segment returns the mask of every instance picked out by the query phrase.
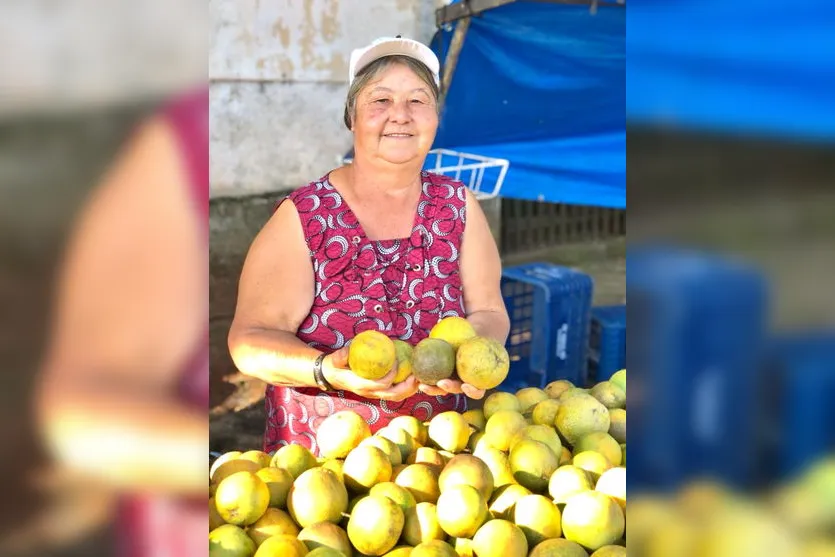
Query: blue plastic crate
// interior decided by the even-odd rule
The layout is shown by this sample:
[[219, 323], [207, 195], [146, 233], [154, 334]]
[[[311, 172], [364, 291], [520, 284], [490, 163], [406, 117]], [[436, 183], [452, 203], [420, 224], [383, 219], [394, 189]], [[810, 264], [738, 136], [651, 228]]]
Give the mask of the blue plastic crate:
[[577, 270], [547, 263], [533, 263], [504, 269], [502, 279], [502, 292], [511, 322], [511, 329], [507, 344], [511, 365], [508, 377], [498, 389], [513, 392], [524, 387], [545, 387], [549, 382], [559, 379], [567, 379], [580, 386], [586, 383], [589, 324], [593, 285], [592, 277]]
[[835, 330], [786, 334], [773, 339], [769, 344], [767, 378], [762, 382], [764, 389], [762, 393], [766, 408], [762, 415], [765, 428], [762, 438], [766, 446], [761, 462], [766, 466], [761, 472], [761, 479], [767, 483], [790, 481], [818, 459], [835, 452], [835, 406], [831, 403], [835, 394]]
[[751, 266], [714, 255], [674, 249], [630, 248], [627, 258], [630, 339], [626, 367], [629, 371], [629, 451], [630, 470], [627, 489], [675, 489], [692, 479], [708, 477], [741, 488], [749, 487], [756, 477], [758, 441], [756, 418], [760, 401], [754, 387], [759, 384], [767, 318], [767, 285], [763, 274]]
[[590, 325], [588, 381], [594, 383], [608, 380], [616, 372], [625, 368], [626, 348], [626, 305], [612, 305], [592, 307]]

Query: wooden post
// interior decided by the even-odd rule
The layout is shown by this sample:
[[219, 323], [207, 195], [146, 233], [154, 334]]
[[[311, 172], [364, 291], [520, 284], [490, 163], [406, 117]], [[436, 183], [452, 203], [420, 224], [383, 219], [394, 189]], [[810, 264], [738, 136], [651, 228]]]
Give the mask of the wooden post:
[[445, 59], [441, 81], [441, 87], [439, 103], [442, 110], [443, 108], [460, 55], [471, 19], [469, 16], [463, 18], [458, 21], [450, 44], [450, 48]]

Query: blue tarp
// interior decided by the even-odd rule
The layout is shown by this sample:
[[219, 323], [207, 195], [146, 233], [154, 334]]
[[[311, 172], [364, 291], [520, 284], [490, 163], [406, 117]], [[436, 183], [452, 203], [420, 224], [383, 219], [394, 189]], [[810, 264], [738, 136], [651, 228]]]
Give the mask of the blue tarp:
[[[486, 11], [473, 18], [463, 46], [441, 120], [435, 147], [508, 159], [511, 163], [500, 193], [505, 197], [623, 208], [626, 202], [625, 69], [625, 7], [599, 6], [596, 15], [586, 6], [520, 1]], [[438, 32], [431, 45], [443, 63], [453, 34], [454, 25]]]
[[809, 139], [835, 139], [835, 17], [835, 4], [828, 0], [815, 0], [798, 4], [786, 2], [728, 2], [724, 0], [681, 0], [674, 2], [647, 0], [630, 5], [628, 19], [627, 112], [630, 122], [662, 122], [682, 128]]

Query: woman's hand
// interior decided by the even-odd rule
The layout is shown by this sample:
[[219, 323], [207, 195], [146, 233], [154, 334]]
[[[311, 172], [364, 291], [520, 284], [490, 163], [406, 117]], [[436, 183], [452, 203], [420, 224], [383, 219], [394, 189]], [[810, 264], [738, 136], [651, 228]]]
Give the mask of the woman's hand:
[[486, 391], [475, 387], [469, 384], [463, 382], [457, 379], [444, 379], [437, 382], [436, 386], [421, 384], [419, 386], [419, 390], [424, 393], [431, 396], [444, 396], [450, 394], [463, 394], [472, 399], [480, 399], [484, 397]]
[[349, 391], [366, 398], [396, 401], [401, 401], [412, 396], [418, 392], [418, 380], [412, 375], [398, 384], [392, 385], [397, 372], [397, 362], [387, 375], [376, 381], [367, 380], [360, 377], [348, 368], [348, 346], [326, 356], [323, 362], [323, 372], [326, 380], [337, 390]]

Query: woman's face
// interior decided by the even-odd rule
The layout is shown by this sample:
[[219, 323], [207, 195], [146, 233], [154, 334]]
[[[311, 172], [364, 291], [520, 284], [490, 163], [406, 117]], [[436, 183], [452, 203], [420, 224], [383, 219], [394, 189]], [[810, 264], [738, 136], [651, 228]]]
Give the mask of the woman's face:
[[353, 128], [356, 152], [394, 164], [400, 164], [418, 161], [422, 162], [433, 144], [438, 124], [436, 103], [429, 86], [408, 67], [400, 64], [394, 64], [383, 71], [379, 76], [360, 91], [356, 103], [356, 112]]

